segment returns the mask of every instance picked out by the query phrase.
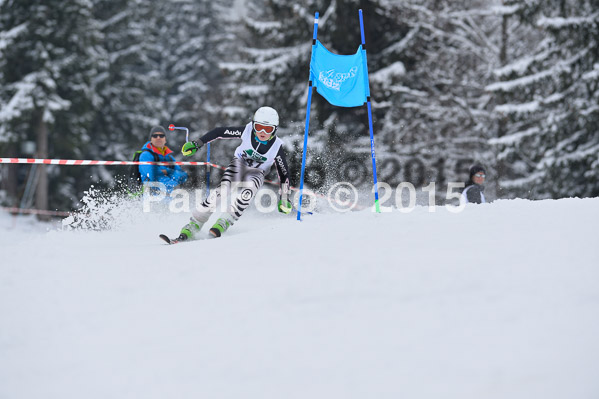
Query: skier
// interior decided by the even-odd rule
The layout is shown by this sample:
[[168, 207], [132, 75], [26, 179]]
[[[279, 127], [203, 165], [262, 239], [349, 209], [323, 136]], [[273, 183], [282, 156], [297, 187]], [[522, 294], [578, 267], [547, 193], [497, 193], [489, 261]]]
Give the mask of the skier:
[[462, 193], [462, 201], [465, 203], [485, 203], [484, 189], [484, 185], [483, 185], [486, 175], [484, 167], [480, 165], [475, 165], [470, 168], [469, 173], [469, 180], [465, 183], [465, 187]]
[[225, 192], [229, 192], [237, 182], [241, 185], [240, 192], [233, 197], [232, 193], [227, 212], [223, 213], [208, 232], [213, 237], [219, 237], [239, 219], [244, 211], [250, 204], [259, 189], [263, 185], [265, 177], [274, 163], [278, 172], [280, 183], [280, 198], [278, 202], [278, 210], [287, 215], [293, 209], [288, 199], [289, 189], [289, 172], [282, 140], [275, 135], [279, 124], [279, 116], [276, 110], [270, 107], [265, 106], [259, 108], [255, 113], [251, 122], [244, 126], [232, 127], [217, 127], [203, 135], [198, 141], [192, 141], [184, 144], [182, 150], [183, 155], [188, 156], [192, 155], [205, 144], [217, 139], [241, 139], [241, 144], [236, 148], [234, 156], [224, 173], [219, 186], [193, 211], [189, 223], [183, 227], [178, 238], [172, 241], [176, 242], [194, 239], [215, 209], [217, 202]]

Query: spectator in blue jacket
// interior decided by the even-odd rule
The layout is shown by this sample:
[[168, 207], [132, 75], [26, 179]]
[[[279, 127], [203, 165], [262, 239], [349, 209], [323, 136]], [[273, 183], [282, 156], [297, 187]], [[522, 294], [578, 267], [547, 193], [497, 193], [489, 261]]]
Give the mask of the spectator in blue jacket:
[[[170, 165], [166, 166], [160, 165], [139, 165], [139, 171], [141, 176], [142, 182], [158, 182], [164, 184], [168, 193], [172, 192], [175, 187], [186, 182], [188, 177], [187, 173], [181, 169], [179, 165]], [[174, 156], [172, 155], [173, 151], [166, 146], [166, 130], [161, 126], [154, 126], [150, 131], [150, 141], [146, 142], [142, 148], [142, 152], [139, 159], [140, 161], [149, 162], [176, 162]]]

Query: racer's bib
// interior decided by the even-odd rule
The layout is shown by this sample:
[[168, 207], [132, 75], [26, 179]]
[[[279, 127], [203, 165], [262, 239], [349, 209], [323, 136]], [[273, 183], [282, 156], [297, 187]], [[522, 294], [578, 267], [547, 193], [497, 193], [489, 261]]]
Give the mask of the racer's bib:
[[[252, 124], [250, 121], [246, 126], [241, 136], [242, 143], [235, 149], [235, 156], [245, 162], [250, 167], [262, 169], [267, 174], [274, 162], [279, 150], [283, 143], [281, 139], [275, 136], [275, 141], [268, 151], [265, 153], [261, 153], [253, 148], [251, 140], [253, 132]], [[266, 145], [259, 144], [257, 148], [266, 147]]]

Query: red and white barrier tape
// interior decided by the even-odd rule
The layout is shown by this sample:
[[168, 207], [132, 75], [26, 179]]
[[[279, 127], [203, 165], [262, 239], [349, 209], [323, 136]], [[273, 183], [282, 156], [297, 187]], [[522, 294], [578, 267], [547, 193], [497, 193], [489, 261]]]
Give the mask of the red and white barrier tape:
[[[227, 168], [216, 164], [205, 162], [153, 162], [131, 161], [114, 161], [92, 160], [75, 160], [53, 159], [14, 158], [0, 158], [0, 164], [39, 164], [58, 165], [77, 166], [100, 165], [120, 166], [135, 165], [161, 165], [166, 166], [170, 165], [193, 166], [209, 166], [223, 170]], [[269, 183], [274, 183], [270, 181], [265, 181]], [[291, 189], [296, 189], [292, 187]]]
[[3, 210], [13, 214], [34, 214], [54, 216], [63, 216], [65, 217], [70, 215], [70, 213], [65, 211], [52, 211], [48, 210], [30, 209], [11, 207], [0, 207]]
[[[38, 164], [59, 165], [76, 166], [99, 165], [121, 166], [126, 165], [178, 165], [183, 166], [187, 165], [192, 166], [211, 166], [222, 170], [226, 170], [225, 167], [215, 164], [207, 162], [152, 162], [130, 161], [114, 161], [92, 160], [74, 160], [52, 159], [17, 158], [0, 158], [0, 164]], [[314, 194], [317, 196], [323, 198], [327, 198], [326, 196], [319, 194]], [[276, 184], [272, 181], [266, 180], [265, 183]], [[291, 190], [297, 191], [297, 187], [290, 187]], [[52, 211], [31, 210], [31, 211], [48, 212]], [[68, 212], [60, 212], [67, 215], [68, 215]], [[14, 210], [19, 208], [10, 208]], [[22, 214], [25, 211], [21, 210]]]
[[226, 169], [221, 166], [215, 164], [204, 162], [153, 162], [131, 161], [112, 161], [90, 160], [75, 160], [53, 159], [14, 158], [0, 158], [0, 164], [38, 164], [59, 165], [76, 166], [99, 165], [121, 166], [122, 165], [183, 165], [202, 166], [206, 165], [222, 169]]

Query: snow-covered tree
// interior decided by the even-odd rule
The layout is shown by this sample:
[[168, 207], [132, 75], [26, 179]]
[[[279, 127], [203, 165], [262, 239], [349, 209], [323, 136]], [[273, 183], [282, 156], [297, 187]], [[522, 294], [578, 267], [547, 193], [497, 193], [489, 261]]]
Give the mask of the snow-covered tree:
[[[318, 39], [330, 50], [339, 54], [353, 54], [361, 42], [358, 14], [360, 7], [364, 10], [365, 35], [375, 124], [374, 129], [380, 180], [395, 185], [404, 180], [423, 186], [429, 182], [463, 181], [472, 162], [481, 161], [492, 167], [493, 154], [487, 142], [494, 134], [492, 116], [486, 108], [492, 97], [483, 89], [492, 79], [492, 71], [499, 64], [502, 18], [493, 7], [498, 1], [417, 1], [397, 2], [385, 0], [360, 1], [354, 0], [333, 0], [325, 3], [272, 1], [259, 2], [260, 14], [246, 20], [245, 41], [238, 62], [226, 65], [237, 83], [239, 88], [234, 95], [243, 100], [239, 108], [270, 101], [281, 109], [284, 119], [295, 122], [292, 135], [296, 140], [294, 166], [299, 168], [298, 157], [303, 131], [312, 28], [314, 12], [320, 12]], [[366, 108], [336, 108], [315, 94], [311, 114], [310, 148], [317, 177], [328, 175], [334, 180], [349, 180], [356, 184], [371, 183], [370, 149]], [[326, 166], [318, 161], [327, 158]]]
[[585, 0], [521, 1], [513, 0], [505, 3], [516, 8], [516, 14], [521, 22], [535, 27], [543, 32], [542, 38], [536, 42], [535, 50], [509, 63], [496, 71], [498, 81], [488, 86], [488, 90], [503, 98], [503, 103], [494, 107], [498, 117], [505, 119], [505, 132], [493, 141], [499, 152], [499, 160], [506, 165], [506, 177], [500, 182], [508, 197], [557, 198], [567, 196], [599, 196], [599, 129], [599, 5], [599, 1]]
[[166, 27], [161, 33], [161, 42], [165, 49], [163, 56], [166, 77], [169, 83], [169, 87], [167, 93], [169, 115], [175, 120], [194, 130], [202, 131], [211, 128], [218, 119], [218, 115], [222, 114], [222, 94], [218, 88], [222, 79], [218, 64], [222, 56], [221, 47], [225, 30], [222, 25], [223, 11], [217, 9], [225, 4], [204, 0], [199, 0], [163, 2], [158, 11], [163, 17], [162, 25]]
[[[0, 74], [2, 81], [0, 88], [0, 103], [2, 107], [0, 114], [0, 141], [7, 143], [20, 143], [26, 141], [36, 141], [38, 157], [78, 156], [84, 153], [91, 140], [89, 129], [94, 117], [94, 111], [100, 100], [96, 93], [96, 77], [102, 73], [105, 66], [104, 50], [98, 45], [100, 41], [99, 27], [92, 16], [92, 4], [86, 0], [75, 0], [59, 5], [37, 0], [0, 1]], [[46, 176], [45, 167], [39, 167], [38, 171], [37, 206], [43, 208], [48, 207], [47, 196], [49, 182]], [[59, 171], [53, 167], [49, 173], [54, 177]]]
[[[325, 0], [248, 0], [209, 1], [205, 0], [74, 0], [57, 6], [38, 0], [0, 0], [0, 148], [6, 156], [19, 156], [20, 142], [38, 141], [38, 156], [89, 159], [127, 159], [146, 141], [150, 125], [174, 123], [191, 128], [192, 139], [216, 125], [245, 125], [257, 107], [268, 104], [278, 110], [282, 119], [279, 134], [286, 140], [293, 184], [298, 184], [304, 131], [314, 13], [320, 12], [318, 38], [331, 52], [353, 55], [361, 42], [358, 11], [363, 8], [379, 180], [395, 186], [405, 180], [420, 187], [436, 181], [438, 198], [443, 199], [445, 183], [465, 180], [469, 165], [477, 160], [487, 166], [491, 183], [496, 182], [497, 196], [542, 198], [572, 195], [599, 195], [598, 83], [599, 79], [598, 18], [599, 0]], [[344, 180], [366, 187], [372, 182], [368, 120], [365, 107], [345, 108], [332, 106], [314, 91], [311, 111], [307, 182], [311, 188], [326, 187], [329, 182]], [[52, 167], [53, 207], [63, 208], [79, 198], [92, 180], [110, 182], [123, 168], [72, 168], [67, 171]], [[212, 149], [213, 159], [225, 164], [235, 143], [218, 142]], [[177, 150], [184, 136], [172, 134], [168, 143]], [[8, 185], [13, 196], [17, 192], [14, 167]]]
[[[222, 61], [225, 54], [230, 45], [228, 35], [230, 26], [227, 22], [232, 4], [228, 1], [215, 2], [204, 0], [165, 1], [157, 6], [158, 14], [162, 16], [159, 25], [164, 27], [159, 34], [159, 40], [164, 48], [162, 60], [164, 75], [168, 83], [164, 96], [167, 101], [169, 120], [180, 126], [187, 126], [190, 130], [192, 139], [197, 139], [201, 134], [226, 121], [226, 108], [223, 104], [224, 94], [222, 88], [223, 74], [217, 63]], [[185, 141], [184, 134], [174, 132], [168, 142], [176, 151]], [[197, 185], [204, 181], [202, 168], [192, 167], [187, 170], [194, 178], [193, 184]], [[218, 156], [218, 149], [222, 146], [214, 146]], [[228, 162], [224, 158], [220, 158], [220, 162]]]
[[[217, 66], [219, 59], [218, 41], [224, 28], [219, 22], [222, 14], [216, 12], [217, 5], [213, 2], [188, 0], [146, 1], [131, 0], [122, 2], [98, 0], [97, 12], [102, 21], [105, 34], [105, 46], [110, 55], [110, 70], [103, 82], [101, 94], [105, 99], [104, 108], [98, 114], [97, 131], [104, 137], [102, 146], [104, 155], [125, 160], [147, 140], [147, 132], [153, 124], [187, 126], [195, 137], [196, 130], [202, 132], [215, 124], [221, 111], [219, 86], [220, 72]], [[169, 135], [168, 145], [176, 150], [183, 144], [185, 137], [177, 131]]]
[[[147, 140], [150, 127], [168, 119], [166, 92], [168, 85], [164, 71], [163, 57], [168, 56], [160, 42], [159, 31], [168, 28], [159, 22], [161, 17], [154, 8], [160, 3], [156, 1], [126, 0], [117, 2], [108, 0], [95, 0], [95, 16], [100, 20], [104, 37], [103, 46], [109, 57], [109, 67], [107, 73], [99, 77], [100, 82], [98, 93], [104, 101], [97, 110], [92, 132], [97, 139], [96, 147], [103, 156], [118, 159], [129, 159], [134, 151], [139, 148]], [[109, 179], [108, 173], [104, 173], [105, 178]]]
[[[230, 39], [228, 52], [224, 55], [219, 65], [224, 74], [225, 80], [221, 88], [223, 95], [225, 124], [234, 125], [241, 125], [249, 122], [254, 111], [260, 106], [267, 105], [276, 108], [281, 118], [281, 126], [278, 132], [289, 144], [294, 140], [305, 117], [304, 105], [306, 92], [311, 39], [305, 33], [310, 31], [312, 22], [307, 6], [301, 2], [297, 4], [280, 0], [269, 1], [251, 0], [238, 9], [237, 20], [231, 21], [231, 28], [227, 33]], [[232, 144], [220, 142], [214, 149], [230, 152]], [[293, 164], [292, 171], [297, 170]]]
[[405, 180], [421, 187], [435, 181], [439, 199], [445, 198], [445, 183], [465, 181], [469, 166], [475, 162], [481, 162], [490, 169], [494, 163], [493, 155], [487, 142], [493, 133], [490, 128], [493, 122], [487, 107], [491, 97], [484, 90], [491, 77], [491, 70], [499, 63], [501, 22], [492, 1], [429, 1], [381, 2], [381, 14], [391, 16], [398, 28], [381, 36], [379, 47], [371, 58], [378, 68], [370, 74], [379, 137], [384, 149], [381, 153], [381, 177], [393, 186]]
[[[262, 10], [243, 19], [245, 28], [241, 31], [240, 46], [235, 58], [222, 65], [228, 71], [231, 84], [231, 103], [236, 105], [232, 110], [247, 118], [255, 108], [261, 105], [273, 105], [279, 112], [282, 119], [281, 135], [285, 137], [290, 155], [290, 163], [293, 174], [292, 182], [297, 183], [299, 178], [306, 109], [313, 26], [315, 12], [319, 12], [319, 22], [318, 39], [330, 50], [339, 54], [354, 54], [361, 42], [358, 10], [362, 7], [371, 10], [375, 8], [376, 2], [351, 0], [333, 0], [324, 2], [304, 1], [291, 3], [283, 0], [255, 1], [249, 3], [248, 10]], [[314, 188], [320, 187], [328, 180], [338, 180], [344, 177], [345, 164], [353, 161], [354, 153], [359, 146], [363, 145], [361, 157], [367, 163], [369, 158], [368, 123], [365, 108], [344, 108], [334, 107], [314, 92], [311, 111], [308, 156], [307, 181]], [[373, 27], [378, 26], [374, 18], [370, 20], [373, 39], [377, 33]], [[355, 142], [361, 138], [367, 140], [360, 143]]]

